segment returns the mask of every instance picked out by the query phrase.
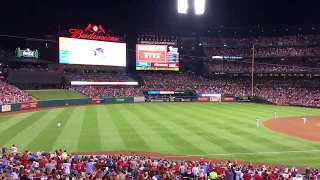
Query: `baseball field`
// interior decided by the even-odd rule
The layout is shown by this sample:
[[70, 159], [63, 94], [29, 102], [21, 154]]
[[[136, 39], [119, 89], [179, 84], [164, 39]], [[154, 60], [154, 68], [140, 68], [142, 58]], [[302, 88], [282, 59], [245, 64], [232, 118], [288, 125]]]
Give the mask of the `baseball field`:
[[[319, 156], [320, 150], [320, 134], [318, 130], [320, 126], [320, 110], [318, 109], [283, 106], [273, 106], [248, 103], [139, 103], [130, 108], [129, 104], [117, 104], [55, 108], [15, 114], [1, 114], [0, 119], [0, 146], [15, 144], [19, 151], [26, 150], [36, 151], [39, 149], [45, 151], [53, 151], [57, 149], [66, 149], [70, 152], [97, 153], [126, 150], [138, 152], [162, 153], [174, 157], [203, 157], [233, 160], [259, 162], [273, 164], [320, 167], [320, 160]], [[261, 119], [261, 127], [256, 126], [256, 118]], [[307, 123], [303, 124], [301, 118], [308, 117]], [[58, 122], [62, 122], [62, 128], [57, 127]], [[273, 117], [275, 110], [278, 118]]]

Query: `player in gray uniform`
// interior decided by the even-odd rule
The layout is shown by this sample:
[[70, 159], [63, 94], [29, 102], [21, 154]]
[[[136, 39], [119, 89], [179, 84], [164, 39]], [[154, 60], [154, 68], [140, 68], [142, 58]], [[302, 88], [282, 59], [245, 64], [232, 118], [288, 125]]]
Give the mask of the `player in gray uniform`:
[[260, 119], [258, 118], [256, 118], [256, 126], [259, 127], [260, 125]]

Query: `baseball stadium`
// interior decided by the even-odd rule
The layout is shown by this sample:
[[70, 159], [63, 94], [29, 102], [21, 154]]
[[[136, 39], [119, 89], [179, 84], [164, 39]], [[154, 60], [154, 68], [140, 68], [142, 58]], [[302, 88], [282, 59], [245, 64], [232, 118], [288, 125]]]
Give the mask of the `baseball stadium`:
[[[263, 30], [270, 33], [248, 35], [248, 27], [237, 28], [238, 35], [234, 35], [234, 29], [220, 27], [219, 32], [224, 32], [224, 36], [199, 31], [195, 34], [189, 35], [178, 31], [152, 32], [143, 30], [129, 36], [120, 35], [104, 28], [105, 24], [86, 22], [78, 26], [59, 27], [59, 35], [41, 39], [24, 38], [22, 44], [17, 43], [15, 50], [0, 45], [0, 179], [93, 179], [114, 179], [118, 180], [133, 179], [167, 179], [178, 180], [186, 179], [209, 180], [221, 179], [236, 180], [287, 180], [318, 179], [320, 163], [320, 40], [319, 31], [305, 31], [302, 36], [300, 31], [311, 27], [295, 28], [275, 34], [284, 26], [274, 27], [266, 26]], [[260, 31], [262, 27], [250, 28], [250, 33]], [[177, 1], [179, 6], [188, 1]], [[176, 13], [185, 14], [183, 8]], [[201, 13], [201, 8], [194, 12]], [[4, 37], [8, 39], [21, 37]]]

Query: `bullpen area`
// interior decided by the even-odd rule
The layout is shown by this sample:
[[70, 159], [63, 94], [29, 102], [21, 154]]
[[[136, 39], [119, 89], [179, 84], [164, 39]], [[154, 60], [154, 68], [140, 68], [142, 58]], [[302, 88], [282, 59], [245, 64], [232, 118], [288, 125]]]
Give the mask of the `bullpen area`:
[[[0, 146], [15, 144], [19, 151], [26, 150], [35, 151], [39, 149], [46, 151], [53, 151], [57, 149], [66, 149], [70, 152], [81, 152], [87, 154], [101, 154], [108, 151], [127, 152], [135, 151], [141, 155], [163, 157], [174, 159], [186, 159], [196, 157], [215, 158], [227, 160], [251, 161], [272, 164], [279, 164], [301, 166], [320, 166], [318, 155], [320, 151], [319, 135], [315, 134], [312, 138], [302, 137], [291, 133], [297, 132], [303, 134], [311, 128], [318, 129], [320, 121], [320, 109], [264, 105], [249, 103], [240, 103], [184, 102], [168, 102], [166, 103], [143, 103], [133, 104], [131, 109], [130, 104], [115, 104], [88, 106], [81, 106], [47, 109], [32, 109], [28, 112], [21, 111], [4, 113], [0, 117]], [[310, 122], [303, 124], [301, 117], [310, 117]], [[260, 127], [256, 127], [256, 117], [262, 122]], [[290, 130], [290, 133], [283, 132], [276, 132], [280, 129]], [[63, 123], [61, 127], [56, 127], [59, 122]], [[278, 118], [273, 118], [275, 110]], [[283, 119], [287, 123], [282, 123]]]

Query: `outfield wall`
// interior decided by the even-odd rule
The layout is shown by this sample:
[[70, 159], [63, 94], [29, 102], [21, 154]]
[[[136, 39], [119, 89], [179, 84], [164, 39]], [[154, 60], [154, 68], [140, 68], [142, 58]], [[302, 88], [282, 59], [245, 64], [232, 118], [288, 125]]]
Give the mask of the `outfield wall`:
[[[143, 96], [135, 97], [112, 97], [96, 99], [87, 98], [83, 99], [76, 99], [54, 100], [40, 101], [20, 103], [10, 104], [4, 105], [0, 105], [0, 112], [9, 112], [25, 110], [29, 110], [41, 108], [57, 107], [70, 106], [80, 105], [101, 104], [126, 103], [130, 103], [153, 102], [221, 102], [219, 101], [226, 102], [254, 102], [254, 98], [246, 96], [242, 97], [227, 96], [221, 95], [214, 96], [210, 96], [186, 97], [166, 98], [152, 99], [147, 99]], [[264, 99], [259, 99], [261, 103], [266, 103]]]

